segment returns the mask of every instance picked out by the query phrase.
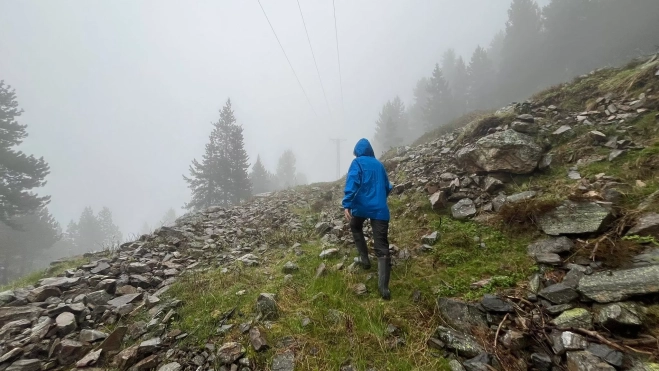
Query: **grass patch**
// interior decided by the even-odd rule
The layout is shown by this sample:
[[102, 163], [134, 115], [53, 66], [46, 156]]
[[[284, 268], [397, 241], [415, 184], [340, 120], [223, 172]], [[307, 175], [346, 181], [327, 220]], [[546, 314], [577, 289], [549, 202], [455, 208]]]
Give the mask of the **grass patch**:
[[0, 291], [13, 290], [19, 288], [35, 285], [39, 280], [50, 277], [59, 276], [68, 270], [77, 268], [90, 262], [90, 258], [81, 257], [70, 260], [61, 261], [50, 266], [51, 267], [33, 272], [4, 286], [0, 286]]

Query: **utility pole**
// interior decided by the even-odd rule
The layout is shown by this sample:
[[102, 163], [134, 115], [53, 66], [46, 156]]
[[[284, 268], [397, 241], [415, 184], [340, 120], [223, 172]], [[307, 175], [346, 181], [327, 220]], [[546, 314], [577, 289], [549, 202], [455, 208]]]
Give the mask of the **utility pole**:
[[336, 143], [336, 180], [340, 179], [341, 175], [340, 168], [340, 143], [344, 141], [345, 141], [345, 139], [337, 138], [331, 138], [330, 140]]

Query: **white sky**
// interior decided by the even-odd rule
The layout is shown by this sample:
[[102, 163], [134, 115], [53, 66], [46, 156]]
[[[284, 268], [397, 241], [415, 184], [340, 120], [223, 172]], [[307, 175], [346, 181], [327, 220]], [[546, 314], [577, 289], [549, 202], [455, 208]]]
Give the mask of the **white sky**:
[[494, 33], [504, 27], [510, 0], [336, 0], [337, 21], [345, 106], [345, 123], [341, 119], [341, 100], [331, 0], [300, 0], [330, 105], [333, 121], [328, 114], [295, 0], [261, 0], [264, 7], [316, 111], [314, 115], [290, 69], [256, 0], [102, 0], [92, 1], [0, 0], [0, 78], [16, 89], [20, 106], [25, 112], [19, 121], [28, 125], [29, 136], [20, 150], [44, 157], [51, 167], [47, 188], [39, 192], [52, 195], [50, 210], [64, 227], [89, 204], [97, 211], [103, 206], [110, 207], [124, 234], [138, 231], [144, 221], [154, 224], [172, 206], [181, 214], [181, 207], [189, 198], [189, 191], [182, 177], [193, 158], [200, 158], [212, 126], [227, 98], [231, 98], [238, 122], [244, 126], [246, 148], [253, 162], [259, 153], [267, 168], [274, 171], [279, 154], [289, 147], [297, 154], [299, 170], [305, 172], [311, 182], [335, 179], [335, 152], [331, 137], [343, 137], [342, 170], [346, 170], [355, 141], [362, 137], [371, 138], [381, 105], [398, 94], [409, 103], [416, 80], [429, 74], [445, 50], [451, 46], [468, 61], [476, 45], [488, 45]]

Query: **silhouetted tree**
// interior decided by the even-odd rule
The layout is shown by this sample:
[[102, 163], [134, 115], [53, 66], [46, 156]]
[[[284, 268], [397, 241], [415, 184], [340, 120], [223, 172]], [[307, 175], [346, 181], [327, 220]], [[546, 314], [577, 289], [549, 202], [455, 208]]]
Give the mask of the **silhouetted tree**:
[[250, 178], [254, 193], [257, 194], [268, 192], [272, 190], [273, 185], [271, 181], [272, 174], [269, 173], [264, 166], [261, 161], [260, 156], [257, 155], [257, 160], [253, 166], [250, 174]]
[[295, 181], [296, 185], [306, 185], [309, 183], [305, 174], [301, 172], [298, 172], [295, 177]]
[[251, 196], [252, 188], [248, 175], [249, 162], [248, 161], [248, 156], [244, 148], [243, 127], [237, 124], [229, 99], [226, 104], [222, 111], [220, 120], [224, 121], [228, 128], [228, 159], [230, 171], [229, 176], [229, 187], [228, 192], [230, 196], [229, 202], [234, 204], [247, 199]]
[[468, 94], [469, 96], [470, 108], [475, 109], [485, 109], [497, 104], [493, 97], [496, 76], [491, 62], [488, 57], [487, 52], [479, 45], [474, 52], [471, 59], [468, 71], [469, 79], [469, 89]]
[[427, 126], [426, 123], [425, 109], [428, 99], [428, 79], [424, 77], [418, 80], [413, 91], [414, 100], [408, 111], [409, 129], [408, 136], [406, 136], [406, 141], [411, 142], [423, 134]]
[[539, 88], [538, 83], [541, 79], [538, 73], [541, 59], [540, 54], [542, 40], [541, 35], [542, 22], [539, 8], [534, 0], [513, 0], [508, 13], [508, 20], [506, 26], [506, 34], [503, 46], [503, 55], [499, 79], [499, 87], [504, 98], [508, 101], [524, 99]]
[[190, 167], [190, 177], [183, 176], [192, 192], [192, 200], [184, 206], [188, 209], [199, 210], [214, 205], [227, 206], [248, 198], [251, 193], [251, 186], [247, 173], [248, 163], [243, 140], [242, 127], [236, 124], [230, 100], [228, 100], [220, 113], [220, 119], [213, 124], [213, 128], [201, 162], [195, 159]]
[[502, 30], [495, 34], [487, 50], [487, 53], [491, 60], [494, 71], [497, 73], [500, 71], [503, 58], [503, 49], [505, 41], [505, 32]]
[[454, 80], [450, 86], [452, 90], [455, 104], [454, 106], [455, 114], [459, 116], [467, 113], [468, 107], [468, 90], [470, 82], [467, 67], [462, 57], [459, 57], [456, 61], [455, 65]]
[[45, 207], [29, 213], [16, 216], [10, 220], [10, 226], [0, 221], [0, 265], [4, 272], [0, 277], [0, 284], [6, 284], [7, 280], [11, 280], [22, 276], [35, 268], [34, 263], [48, 249], [61, 238], [61, 228]]
[[444, 77], [448, 84], [451, 89], [453, 89], [455, 85], [457, 63], [457, 59], [456, 54], [454, 49], [449, 49], [443, 54], [442, 58], [441, 69], [443, 73]]
[[383, 107], [376, 122], [375, 139], [378, 145], [385, 151], [403, 144], [404, 134], [407, 129], [407, 119], [404, 104], [398, 96], [391, 101], [388, 101]]
[[30, 191], [46, 184], [45, 179], [49, 172], [49, 168], [43, 158], [38, 159], [31, 155], [27, 155], [20, 151], [15, 149], [27, 136], [26, 125], [20, 124], [16, 121], [23, 111], [18, 108], [15, 91], [9, 85], [5, 85], [4, 81], [0, 80], [0, 221], [11, 224], [11, 220], [16, 216], [32, 213], [44, 207], [50, 201], [48, 196], [40, 197]]
[[174, 224], [177, 218], [176, 212], [173, 208], [169, 208], [165, 214], [162, 218], [160, 222], [160, 225], [167, 226], [175, 225]]
[[104, 232], [98, 219], [95, 215], [91, 207], [86, 207], [82, 213], [74, 231], [76, 233], [74, 237], [75, 245], [80, 251], [92, 251], [100, 249], [103, 245], [105, 238]]
[[277, 167], [277, 176], [279, 183], [280, 187], [285, 188], [289, 188], [295, 185], [296, 163], [296, 158], [292, 150], [286, 150], [279, 159]]
[[101, 247], [106, 248], [116, 246], [122, 242], [123, 237], [118, 226], [115, 225], [113, 220], [111, 211], [105, 206], [98, 214], [97, 218], [103, 239], [101, 243]]
[[435, 128], [450, 121], [453, 116], [453, 111], [452, 107], [453, 99], [448, 84], [445, 79], [442, 71], [437, 64], [436, 64], [431, 77], [428, 82], [427, 89], [428, 96], [424, 111], [426, 122], [426, 129], [430, 129]]

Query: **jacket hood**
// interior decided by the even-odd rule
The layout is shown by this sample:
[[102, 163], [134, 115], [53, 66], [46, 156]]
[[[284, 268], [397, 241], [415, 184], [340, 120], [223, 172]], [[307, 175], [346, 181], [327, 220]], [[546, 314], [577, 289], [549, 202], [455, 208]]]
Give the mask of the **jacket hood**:
[[355, 146], [353, 153], [356, 157], [366, 156], [375, 157], [374, 155], [374, 151], [370, 143], [367, 139], [363, 138], [359, 140]]

